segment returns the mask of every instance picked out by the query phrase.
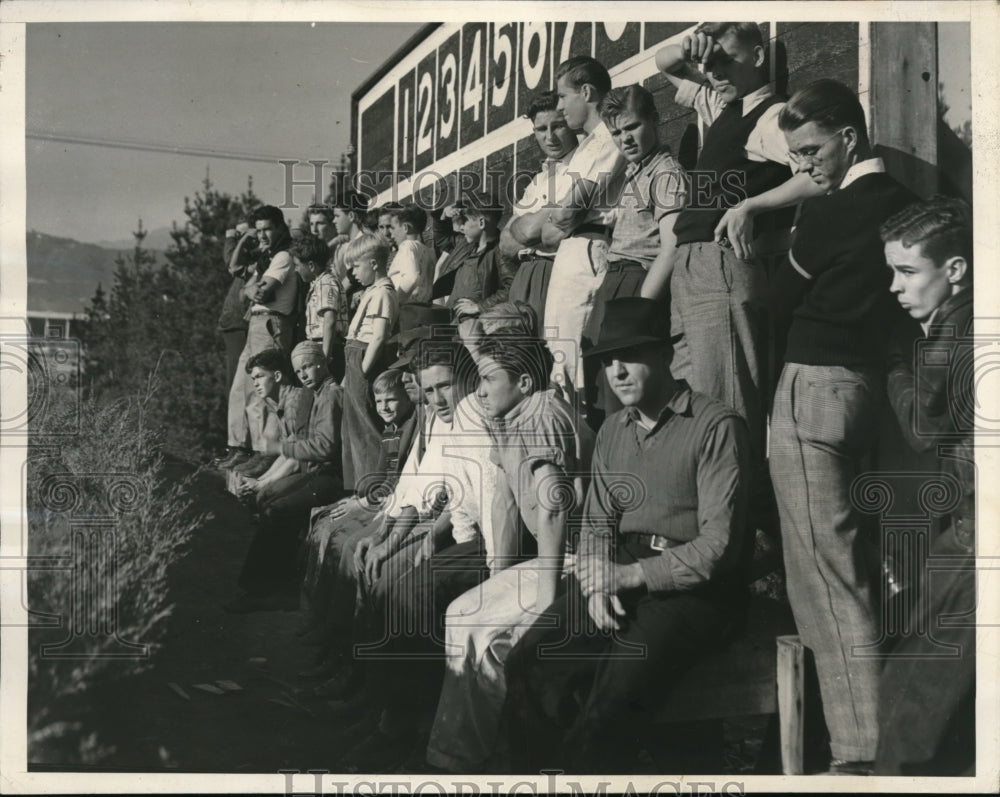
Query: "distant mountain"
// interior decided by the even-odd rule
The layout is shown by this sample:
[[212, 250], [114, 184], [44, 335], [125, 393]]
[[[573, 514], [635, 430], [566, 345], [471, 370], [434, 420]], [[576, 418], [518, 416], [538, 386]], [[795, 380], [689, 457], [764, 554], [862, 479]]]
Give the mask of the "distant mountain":
[[110, 293], [116, 269], [115, 260], [121, 254], [130, 252], [133, 247], [131, 243], [117, 250], [29, 230], [27, 237], [27, 300], [29, 312], [55, 312], [82, 313], [92, 298], [99, 283]]
[[[171, 227], [161, 227], [148, 231], [143, 243], [143, 247], [150, 250], [162, 252], [166, 251], [173, 242], [171, 235]], [[112, 250], [131, 250], [134, 246], [134, 238], [113, 241], [98, 241], [97, 246]]]

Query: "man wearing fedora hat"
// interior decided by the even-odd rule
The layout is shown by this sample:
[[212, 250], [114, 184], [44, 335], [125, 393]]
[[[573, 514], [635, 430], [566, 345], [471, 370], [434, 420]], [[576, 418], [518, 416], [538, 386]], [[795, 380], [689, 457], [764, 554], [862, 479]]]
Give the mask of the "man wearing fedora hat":
[[[608, 302], [596, 343], [586, 356], [600, 357], [608, 383], [625, 408], [607, 419], [597, 437], [579, 547], [571, 563], [566, 592], [518, 642], [505, 663], [513, 771], [536, 771], [549, 765], [576, 772], [633, 772], [636, 737], [664, 697], [672, 676], [729, 636], [740, 619], [743, 602], [749, 445], [746, 423], [734, 410], [672, 378], [669, 322], [657, 301], [625, 296]], [[589, 684], [579, 711], [566, 712], [581, 684]]]

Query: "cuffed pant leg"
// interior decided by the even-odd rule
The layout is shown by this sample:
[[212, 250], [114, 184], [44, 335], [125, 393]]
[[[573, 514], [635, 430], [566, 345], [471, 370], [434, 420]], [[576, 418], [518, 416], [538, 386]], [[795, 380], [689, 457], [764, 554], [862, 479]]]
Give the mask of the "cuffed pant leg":
[[846, 760], [873, 760], [876, 746], [879, 662], [872, 647], [878, 636], [870, 572], [872, 558], [850, 495], [851, 483], [860, 471], [861, 458], [871, 442], [878, 397], [878, 381], [874, 375], [843, 368], [785, 364], [775, 398], [771, 433], [770, 468], [780, 515], [789, 600], [802, 640], [814, 653], [833, 757]]

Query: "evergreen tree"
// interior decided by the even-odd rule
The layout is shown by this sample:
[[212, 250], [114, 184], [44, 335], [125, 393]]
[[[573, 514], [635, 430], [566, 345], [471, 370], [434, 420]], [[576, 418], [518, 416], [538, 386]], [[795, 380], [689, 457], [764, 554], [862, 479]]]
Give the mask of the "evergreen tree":
[[223, 259], [224, 232], [245, 219], [260, 204], [250, 182], [246, 191], [237, 198], [216, 190], [207, 174], [201, 191], [184, 199], [184, 225], [174, 224], [165, 263], [157, 264], [153, 255], [141, 246], [146, 234], [140, 225], [133, 254], [120, 258], [109, 300], [100, 287], [92, 300], [80, 335], [87, 350], [87, 383], [97, 396], [148, 394], [146, 404], [148, 421], [162, 427], [166, 449], [186, 458], [197, 458], [225, 443], [227, 391], [224, 354], [217, 330], [218, 314], [231, 281]]

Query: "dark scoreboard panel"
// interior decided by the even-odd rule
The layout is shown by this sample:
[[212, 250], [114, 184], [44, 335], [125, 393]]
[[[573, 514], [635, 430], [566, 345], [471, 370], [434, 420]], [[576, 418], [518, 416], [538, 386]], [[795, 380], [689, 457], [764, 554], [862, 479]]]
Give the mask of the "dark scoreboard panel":
[[[524, 116], [534, 93], [554, 88], [557, 64], [574, 55], [593, 55], [608, 67], [615, 86], [639, 81], [654, 93], [661, 115], [661, 137], [683, 161], [696, 156], [699, 137], [694, 113], [674, 103], [674, 88], [653, 66], [655, 50], [692, 30], [695, 22], [594, 22], [538, 20], [442, 23], [407, 50], [393, 56], [382, 77], [355, 94], [355, 142], [359, 183], [366, 192], [377, 194], [376, 202], [403, 201], [415, 195], [429, 201], [441, 201], [441, 192], [482, 187], [509, 201], [531, 173], [538, 170], [540, 160]], [[787, 92], [822, 74], [862, 88], [859, 23], [786, 23], [774, 21], [760, 23], [771, 50], [776, 84]]]

